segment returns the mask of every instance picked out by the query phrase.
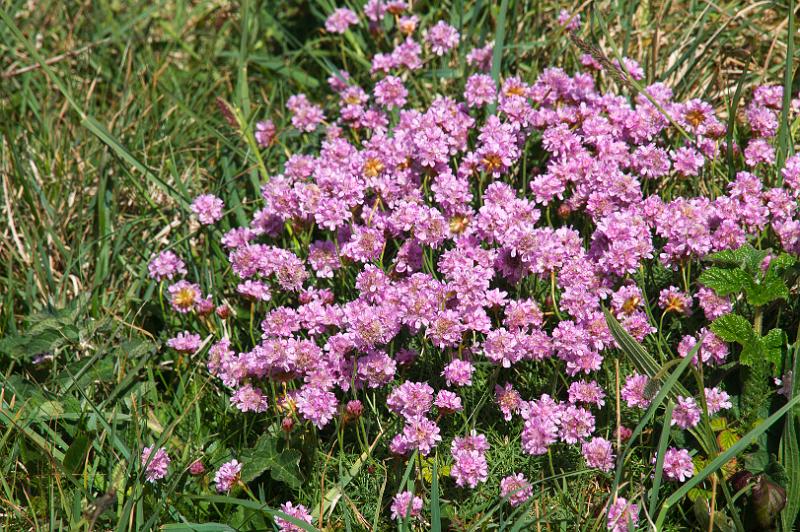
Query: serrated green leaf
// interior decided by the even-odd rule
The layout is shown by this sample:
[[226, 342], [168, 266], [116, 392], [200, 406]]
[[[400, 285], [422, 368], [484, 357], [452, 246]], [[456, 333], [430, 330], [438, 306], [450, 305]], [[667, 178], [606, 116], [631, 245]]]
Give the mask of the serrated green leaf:
[[739, 268], [735, 268], [729, 269], [717, 267], [711, 267], [704, 271], [700, 276], [698, 280], [701, 284], [714, 290], [720, 296], [724, 296], [745, 291], [752, 283], [751, 275]]
[[778, 461], [774, 455], [773, 455], [764, 470], [764, 473], [768, 475], [770, 479], [778, 484], [785, 489], [787, 485], [788, 479], [786, 468]]
[[756, 273], [765, 257], [768, 255], [768, 251], [758, 250], [749, 244], [745, 244], [736, 250], [725, 250], [708, 255], [706, 258], [712, 262], [730, 267], [739, 267], [747, 271], [752, 275]]
[[760, 283], [751, 282], [745, 289], [748, 302], [755, 306], [762, 306], [775, 300], [780, 299], [788, 299], [789, 293], [788, 289], [784, 280], [776, 274], [766, 276]]
[[762, 339], [765, 349], [765, 353], [768, 359], [773, 365], [773, 367], [779, 369], [782, 361], [783, 348], [785, 344], [786, 335], [782, 329], [776, 328], [769, 331]]
[[301, 456], [300, 452], [294, 449], [289, 449], [281, 451], [277, 450], [275, 438], [265, 433], [258, 440], [254, 447], [243, 452], [242, 457], [243, 465], [240, 478], [245, 482], [252, 481], [268, 469], [271, 476], [274, 480], [283, 482], [296, 490], [302, 486], [299, 464]]
[[782, 253], [777, 256], [771, 259], [769, 266], [768, 271], [775, 271], [779, 273], [793, 266], [797, 263], [797, 259], [790, 255], [786, 253]]
[[739, 361], [744, 366], [752, 367], [760, 360], [766, 356], [766, 347], [765, 347], [762, 339], [755, 336], [743, 344], [743, 346]]
[[735, 342], [745, 346], [755, 340], [759, 340], [752, 326], [744, 317], [734, 314], [727, 314], [716, 319], [710, 326], [712, 332], [724, 341], [731, 342]]
[[725, 451], [733, 446], [741, 438], [730, 430], [726, 429], [719, 433], [717, 437], [717, 441], [721, 451]]
[[728, 425], [726, 417], [719, 416], [721, 417], [715, 417], [710, 420], [710, 425], [713, 431], [718, 432], [726, 429]]

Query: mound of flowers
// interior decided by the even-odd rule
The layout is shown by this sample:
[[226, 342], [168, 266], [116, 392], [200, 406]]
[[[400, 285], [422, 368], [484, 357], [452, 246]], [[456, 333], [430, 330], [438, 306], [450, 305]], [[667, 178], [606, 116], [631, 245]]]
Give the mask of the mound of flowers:
[[[583, 457], [574, 466], [608, 487], [618, 466], [629, 483], [609, 495], [601, 508], [609, 530], [624, 531], [639, 521], [657, 465], [665, 494], [690, 478], [714, 456], [696, 432], [731, 412], [747, 418], [737, 371], [755, 373], [767, 398], [791, 390], [789, 374], [777, 385], [771, 380], [787, 370], [779, 351], [768, 366], [736, 364], [741, 348], [711, 325], [745, 305], [737, 293], [703, 277], [709, 255], [765, 249], [758, 267], [764, 276], [779, 255], [784, 272], [800, 249], [800, 157], [782, 153], [778, 141], [781, 111], [788, 101], [780, 86], [757, 86], [742, 112], [744, 121], [722, 120], [710, 104], [698, 99], [674, 101], [671, 88], [661, 83], [642, 86], [643, 73], [636, 61], [584, 54], [579, 73], [548, 67], [535, 79], [492, 75], [493, 42], [467, 42], [452, 25], [440, 20], [423, 29], [404, 1], [369, 0], [362, 13], [337, 8], [324, 25], [334, 40], [347, 32], [385, 31], [394, 48], [374, 53], [369, 70], [337, 71], [328, 79], [332, 96], [318, 102], [301, 93], [287, 99], [286, 109], [242, 132], [242, 142], [251, 134], [262, 153], [285, 153], [283, 166], [268, 169], [248, 224], [240, 226], [217, 194], [199, 194], [185, 215], [201, 225], [198, 234], [226, 251], [228, 263], [212, 276], [199, 277], [186, 265], [206, 258], [183, 241], [153, 257], [148, 273], [162, 286], [168, 321], [176, 326], [168, 348], [190, 356], [207, 356], [207, 368], [233, 407], [267, 426], [277, 423], [287, 435], [315, 432], [324, 450], [340, 438], [358, 454], [375, 441], [371, 456], [401, 461], [438, 456], [442, 492], [454, 499], [487, 483], [511, 509], [531, 503], [536, 478], [523, 469], [495, 475], [489, 434], [499, 426], [521, 454], [546, 457], [557, 450], [573, 449]], [[672, 368], [687, 355], [694, 359], [670, 408], [671, 437], [661, 454], [656, 436], [641, 442], [623, 464], [620, 454]], [[392, 518], [427, 522], [428, 482], [393, 485]], [[642, 344], [663, 369], [650, 375], [624, 357], [611, 323]], [[224, 493], [237, 487], [242, 464], [235, 460], [216, 466], [216, 488]], [[141, 456], [150, 482], [168, 475], [168, 448]], [[284, 514], [312, 524], [316, 501], [295, 501], [282, 506]], [[435, 80], [438, 66], [458, 63], [458, 49], [468, 48], [462, 79]], [[602, 82], [627, 78], [630, 95], [602, 91]], [[564, 32], [580, 30], [580, 18], [563, 13]], [[301, 529], [280, 517], [275, 522], [284, 530]], [[790, 121], [799, 101], [791, 100]], [[736, 123], [736, 139], [727, 129]]]

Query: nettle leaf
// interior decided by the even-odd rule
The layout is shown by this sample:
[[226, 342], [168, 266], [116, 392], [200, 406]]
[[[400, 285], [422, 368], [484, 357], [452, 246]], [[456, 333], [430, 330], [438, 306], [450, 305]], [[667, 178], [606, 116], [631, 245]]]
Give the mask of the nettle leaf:
[[264, 434], [258, 440], [253, 448], [247, 450], [242, 453], [242, 464], [241, 479], [245, 482], [252, 481], [268, 469], [273, 480], [284, 482], [294, 489], [298, 489], [303, 485], [299, 465], [301, 455], [299, 451], [295, 449], [278, 450], [276, 446], [276, 440], [268, 434]]
[[776, 328], [771, 330], [762, 338], [765, 349], [765, 353], [768, 359], [773, 365], [774, 368], [780, 368], [782, 360], [783, 348], [786, 341], [786, 334], [782, 329]]
[[744, 344], [741, 352], [739, 361], [743, 365], [750, 367], [754, 366], [757, 362], [766, 356], [766, 349], [763, 340], [755, 335], [753, 338]]
[[724, 296], [745, 291], [752, 283], [752, 280], [749, 274], [740, 268], [729, 269], [717, 267], [711, 267], [704, 271], [700, 276], [698, 280], [703, 285], [714, 290], [719, 296]]
[[735, 342], [745, 346], [755, 340], [760, 340], [748, 320], [741, 316], [734, 314], [727, 314], [716, 319], [710, 326], [713, 333], [726, 342]]
[[780, 273], [793, 266], [797, 263], [797, 259], [790, 255], [786, 253], [782, 253], [777, 256], [771, 259], [768, 270], [768, 274], [771, 271], [775, 271], [776, 273]]
[[755, 249], [751, 244], [745, 244], [736, 250], [725, 250], [711, 254], [705, 258], [715, 263], [730, 267], [738, 267], [748, 272], [752, 275], [755, 274], [766, 256], [768, 255], [768, 251]]
[[788, 289], [783, 279], [775, 274], [768, 275], [759, 283], [751, 283], [746, 289], [747, 301], [754, 306], [762, 306], [772, 301], [779, 299], [788, 299], [789, 293]]

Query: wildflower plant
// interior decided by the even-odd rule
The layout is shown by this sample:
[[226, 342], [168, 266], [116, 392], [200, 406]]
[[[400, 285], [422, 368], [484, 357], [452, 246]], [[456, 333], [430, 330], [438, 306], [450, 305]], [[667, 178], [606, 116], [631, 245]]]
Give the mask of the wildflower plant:
[[[795, 228], [800, 164], [794, 155], [776, 169], [776, 123], [785, 99], [780, 86], [758, 86], [745, 113], [749, 136], [743, 151], [716, 110], [702, 99], [679, 101], [663, 82], [646, 85], [630, 99], [602, 90], [597, 71], [639, 83], [645, 75], [635, 60], [587, 62], [588, 72], [547, 68], [535, 79], [497, 70], [492, 42], [473, 42], [444, 20], [418, 22], [407, 3], [370, 0], [361, 13], [337, 7], [326, 20], [325, 30], [334, 36], [383, 27], [391, 44], [363, 68], [337, 67], [329, 79], [330, 96], [316, 101], [301, 92], [288, 97], [284, 111], [236, 125], [255, 151], [283, 150], [283, 163], [267, 167], [250, 218], [226, 216], [222, 199], [203, 192], [190, 205], [206, 237], [226, 251], [228, 264], [203, 286], [183, 266], [189, 259], [166, 249], [155, 256], [148, 270], [170, 300], [166, 318], [188, 329], [166, 342], [173, 350], [194, 354], [208, 336], [207, 369], [235, 408], [267, 430], [280, 425], [287, 451], [309, 439], [405, 464], [419, 483], [417, 460], [430, 459], [450, 471], [436, 486], [441, 492], [467, 498], [487, 482], [516, 508], [532, 499], [530, 479], [545, 471], [556, 476], [552, 456], [575, 449], [582, 458], [570, 467], [611, 486], [603, 518], [611, 531], [639, 523], [639, 512], [669, 509], [658, 503], [753, 429], [754, 386], [762, 400], [775, 394], [767, 374], [779, 375], [792, 361], [780, 328], [761, 336], [764, 306], [787, 296], [800, 234]], [[660, 444], [632, 457], [621, 438], [627, 424], [646, 423], [669, 396]], [[518, 458], [549, 456], [549, 467], [498, 478], [491, 474], [494, 445], [516, 446]], [[457, 47], [470, 48], [463, 83], [419, 83], [429, 64], [453, 64]], [[426, 493], [400, 486], [390, 508], [393, 519], [425, 519]], [[731, 494], [710, 494], [727, 477], [709, 469], [701, 484], [723, 514], [738, 519]], [[235, 460], [222, 465], [214, 477], [219, 492], [235, 490], [242, 465]], [[726, 417], [737, 382], [722, 370], [738, 360], [744, 374], [737, 419]], [[301, 498], [283, 511], [312, 523], [315, 500]], [[511, 439], [490, 441], [484, 433], [502, 417]], [[737, 312], [740, 292], [755, 310], [755, 328]], [[698, 195], [684, 184], [693, 179], [714, 182], [714, 193]], [[579, 31], [581, 19], [563, 10], [557, 21], [569, 32]], [[645, 360], [627, 357], [640, 341], [657, 352]], [[738, 168], [727, 183], [718, 176], [726, 157]], [[696, 380], [677, 379], [690, 362]], [[630, 471], [622, 459], [639, 460]], [[789, 119], [798, 111], [793, 99]]]

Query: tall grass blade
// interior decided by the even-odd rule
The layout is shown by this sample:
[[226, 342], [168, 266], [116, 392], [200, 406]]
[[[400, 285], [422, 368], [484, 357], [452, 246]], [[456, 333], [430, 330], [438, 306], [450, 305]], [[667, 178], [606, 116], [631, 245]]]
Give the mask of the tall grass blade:
[[431, 532], [441, 532], [441, 518], [440, 499], [438, 475], [438, 454], [435, 456], [432, 471], [431, 494]]

